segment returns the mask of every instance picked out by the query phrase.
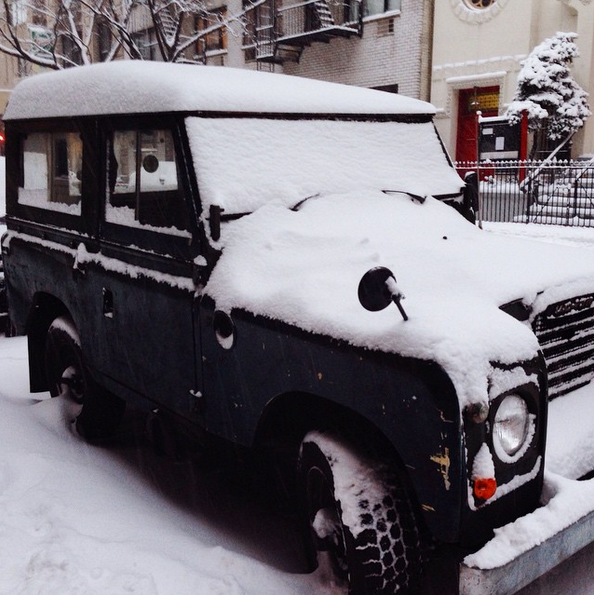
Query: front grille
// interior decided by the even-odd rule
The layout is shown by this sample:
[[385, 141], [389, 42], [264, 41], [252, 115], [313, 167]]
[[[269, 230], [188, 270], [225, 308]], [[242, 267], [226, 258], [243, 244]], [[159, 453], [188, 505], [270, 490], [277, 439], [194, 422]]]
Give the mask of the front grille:
[[587, 384], [594, 378], [594, 293], [550, 305], [544, 312], [537, 316], [533, 324], [533, 328], [542, 349], [547, 365], [550, 400]]

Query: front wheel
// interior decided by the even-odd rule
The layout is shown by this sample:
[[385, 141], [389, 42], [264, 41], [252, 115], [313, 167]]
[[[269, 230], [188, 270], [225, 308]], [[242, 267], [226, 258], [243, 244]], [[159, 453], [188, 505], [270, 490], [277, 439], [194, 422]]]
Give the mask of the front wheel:
[[45, 342], [45, 371], [51, 397], [64, 397], [68, 404], [69, 421], [76, 423], [77, 430], [87, 441], [96, 442], [108, 438], [114, 434], [124, 413], [125, 404], [122, 400], [98, 386], [91, 378], [85, 366], [78, 333], [72, 320], [64, 315], [53, 320], [48, 329]]
[[410, 500], [393, 467], [381, 462], [368, 460], [334, 437], [311, 431], [303, 440], [300, 451], [299, 471], [308, 523], [319, 563], [323, 558], [332, 571], [332, 582], [345, 588], [350, 595], [392, 595], [396, 593], [413, 592], [417, 583], [421, 566], [419, 536]]

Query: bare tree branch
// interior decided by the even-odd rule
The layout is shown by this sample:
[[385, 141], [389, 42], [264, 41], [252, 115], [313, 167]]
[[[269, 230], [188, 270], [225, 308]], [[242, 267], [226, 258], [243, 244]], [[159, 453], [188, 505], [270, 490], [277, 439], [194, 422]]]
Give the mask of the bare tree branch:
[[[54, 69], [126, 57], [133, 59], [145, 59], [147, 47], [155, 48], [161, 61], [203, 62], [198, 50], [188, 51], [202, 39], [207, 39], [218, 31], [234, 35], [247, 30], [247, 14], [268, 0], [256, 0], [248, 4], [240, 13], [229, 15], [207, 8], [206, 0], [0, 0], [0, 52], [22, 59], [32, 64]], [[201, 17], [200, 26], [196, 24], [195, 17]]]

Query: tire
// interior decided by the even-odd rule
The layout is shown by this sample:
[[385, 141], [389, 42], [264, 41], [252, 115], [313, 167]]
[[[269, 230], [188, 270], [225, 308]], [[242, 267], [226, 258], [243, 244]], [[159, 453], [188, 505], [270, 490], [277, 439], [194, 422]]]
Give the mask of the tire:
[[45, 342], [45, 372], [51, 397], [64, 397], [68, 404], [68, 421], [75, 424], [79, 434], [89, 442], [101, 442], [113, 436], [119, 426], [125, 410], [125, 402], [98, 386], [90, 376], [84, 362], [78, 333], [71, 319], [64, 315], [53, 320], [48, 329]]
[[415, 591], [421, 567], [419, 536], [410, 500], [392, 466], [368, 460], [338, 440], [317, 432], [310, 432], [303, 440], [300, 451], [299, 474], [308, 526], [319, 563], [325, 559], [326, 566], [330, 566], [332, 582], [347, 589], [350, 595], [393, 595], [397, 593], [410, 593]]

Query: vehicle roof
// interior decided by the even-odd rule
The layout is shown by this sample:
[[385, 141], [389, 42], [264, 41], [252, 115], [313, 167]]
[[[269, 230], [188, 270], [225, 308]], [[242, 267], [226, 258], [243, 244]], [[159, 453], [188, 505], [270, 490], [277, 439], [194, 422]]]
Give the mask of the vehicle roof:
[[18, 84], [12, 93], [4, 116], [4, 120], [121, 114], [175, 112], [232, 112], [245, 113], [398, 115], [435, 114], [435, 109], [431, 104], [396, 94], [292, 76], [224, 67], [123, 60], [73, 68], [31, 76]]

